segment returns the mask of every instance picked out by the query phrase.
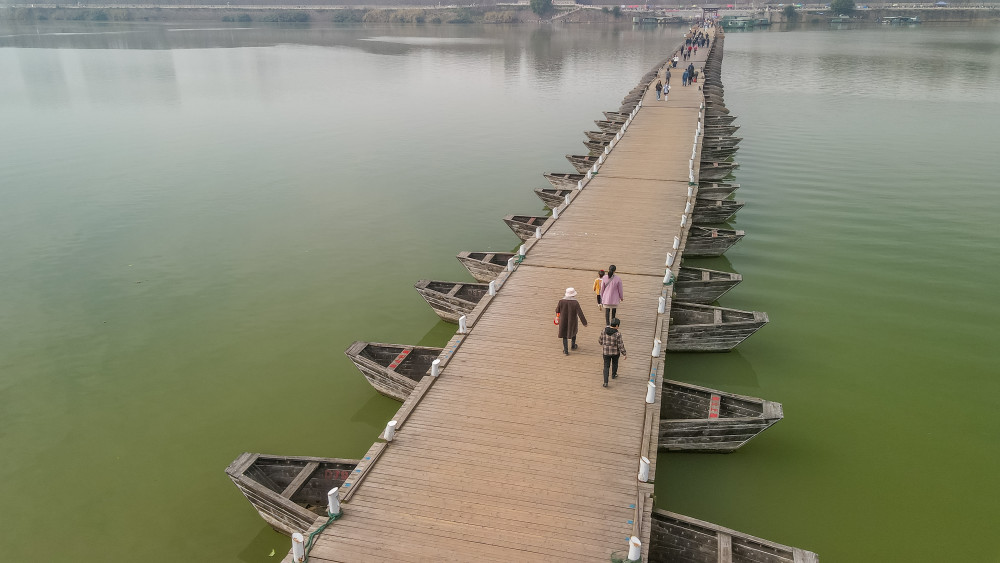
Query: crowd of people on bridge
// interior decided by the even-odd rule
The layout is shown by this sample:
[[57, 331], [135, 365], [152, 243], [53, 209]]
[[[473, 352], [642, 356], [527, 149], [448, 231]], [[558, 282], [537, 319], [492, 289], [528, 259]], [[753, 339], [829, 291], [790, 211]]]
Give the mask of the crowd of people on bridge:
[[[616, 274], [616, 266], [612, 265], [606, 270], [600, 270], [594, 284], [594, 288], [598, 309], [604, 311], [606, 324], [598, 339], [598, 344], [602, 347], [604, 387], [608, 387], [609, 379], [617, 378], [619, 359], [627, 356], [623, 338], [619, 329], [620, 321], [617, 317], [617, 307], [625, 300], [621, 277]], [[578, 346], [576, 341], [581, 323], [585, 328], [588, 323], [582, 307], [576, 297], [578, 292], [571, 287], [565, 290], [564, 296], [557, 304], [554, 323], [558, 326], [558, 337], [562, 339], [564, 355], [569, 355], [571, 349], [577, 350]]]

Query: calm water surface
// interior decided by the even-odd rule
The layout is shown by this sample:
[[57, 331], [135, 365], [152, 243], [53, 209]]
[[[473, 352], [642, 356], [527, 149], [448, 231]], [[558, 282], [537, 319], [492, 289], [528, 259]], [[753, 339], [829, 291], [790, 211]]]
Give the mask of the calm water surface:
[[[453, 256], [460, 250], [509, 250], [518, 243], [499, 217], [542, 209], [530, 188], [544, 186], [543, 171], [571, 171], [562, 154], [582, 151], [582, 134], [676, 44], [680, 29], [485, 27], [466, 26], [194, 29], [189, 26], [0, 26], [0, 506], [0, 559], [28, 559], [42, 537], [44, 560], [273, 561], [287, 549], [287, 539], [269, 530], [222, 473], [241, 451], [346, 457], [362, 455], [399, 405], [376, 394], [341, 352], [355, 339], [440, 346], [455, 329], [438, 320], [411, 287], [420, 278], [471, 280]], [[787, 419], [732, 456], [661, 455], [657, 494], [660, 506], [821, 553], [825, 561], [995, 560], [996, 476], [1000, 470], [996, 329], [1000, 197], [992, 186], [1000, 111], [1000, 34], [996, 28], [924, 28], [734, 34], [726, 42], [726, 99], [742, 124], [738, 199], [748, 201], [735, 224], [749, 235], [723, 259], [699, 263], [739, 271], [745, 279], [721, 304], [769, 312], [773, 322], [731, 355], [670, 356], [671, 377], [783, 402]]]

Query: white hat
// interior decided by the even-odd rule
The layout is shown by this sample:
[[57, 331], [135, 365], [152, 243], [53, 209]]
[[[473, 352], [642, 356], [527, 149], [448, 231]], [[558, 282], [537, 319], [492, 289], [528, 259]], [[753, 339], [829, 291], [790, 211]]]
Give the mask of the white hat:
[[568, 298], [577, 296], [577, 291], [573, 288], [572, 287], [565, 289], [565, 294], [564, 298]]

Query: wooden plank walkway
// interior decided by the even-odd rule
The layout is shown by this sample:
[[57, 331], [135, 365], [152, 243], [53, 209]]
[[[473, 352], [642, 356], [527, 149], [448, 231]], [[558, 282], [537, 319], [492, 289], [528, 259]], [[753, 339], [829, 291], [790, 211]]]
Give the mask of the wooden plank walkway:
[[[662, 284], [667, 256], [675, 238], [685, 236], [679, 221], [688, 199], [688, 169], [702, 97], [697, 87], [680, 87], [681, 68], [675, 69], [669, 102], [658, 102], [650, 88], [633, 122], [592, 181], [572, 195], [571, 203], [546, 222], [542, 239], [529, 241], [526, 260], [512, 273], [501, 276], [499, 294], [485, 300], [470, 317], [470, 333], [453, 338], [442, 374], [437, 378], [425, 377], [397, 415], [399, 428], [391, 444], [376, 444], [342, 491], [344, 516], [319, 535], [309, 561], [608, 561], [612, 552], [626, 552], [633, 533], [648, 544], [652, 485], [638, 482], [639, 455], [648, 455], [654, 465], [663, 369], [662, 358], [651, 357], [654, 338], [667, 339], [666, 315], [657, 315], [658, 298], [669, 293]], [[597, 271], [614, 263], [623, 281], [625, 299], [618, 312], [628, 356], [608, 388], [602, 387], [601, 349], [597, 342], [605, 320], [590, 291]], [[566, 287], [576, 287], [590, 326], [580, 328], [579, 349], [564, 357], [551, 319]], [[648, 406], [644, 400], [651, 376], [657, 385], [657, 403]], [[699, 67], [708, 49], [692, 59]]]

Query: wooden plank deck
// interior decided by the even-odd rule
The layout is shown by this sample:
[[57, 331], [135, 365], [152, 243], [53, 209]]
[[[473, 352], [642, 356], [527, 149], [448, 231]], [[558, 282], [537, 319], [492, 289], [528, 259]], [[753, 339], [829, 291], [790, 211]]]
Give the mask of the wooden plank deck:
[[[672, 249], [674, 236], [685, 237], [679, 221], [688, 199], [688, 169], [702, 96], [697, 86], [681, 87], [678, 67], [668, 102], [657, 102], [650, 88], [636, 117], [599, 172], [543, 229], [543, 238], [527, 242], [527, 258], [511, 275], [501, 277], [500, 292], [470, 315], [470, 333], [457, 339], [442, 373], [418, 399], [412, 395], [396, 417], [406, 416], [394, 439], [365, 464], [362, 482], [352, 477], [352, 488], [342, 492], [344, 516], [320, 534], [309, 558], [315, 562], [402, 561], [608, 561], [612, 552], [626, 552], [628, 537], [637, 534], [648, 544], [652, 485], [637, 482], [639, 455], [646, 453], [654, 464], [664, 361], [651, 357], [654, 338], [667, 339], [665, 315], [657, 315], [657, 298], [668, 293], [662, 284], [667, 252], [678, 254], [672, 270], [679, 268], [680, 254]], [[618, 378], [603, 388], [601, 350], [597, 342], [605, 320], [591, 291], [597, 270], [614, 263], [623, 281], [625, 299], [618, 312], [629, 357], [621, 362]], [[590, 325], [580, 328], [579, 349], [564, 357], [552, 318], [566, 287], [575, 287]], [[657, 403], [646, 406], [644, 399], [651, 372], [657, 385]], [[708, 49], [692, 59], [700, 66]]]

